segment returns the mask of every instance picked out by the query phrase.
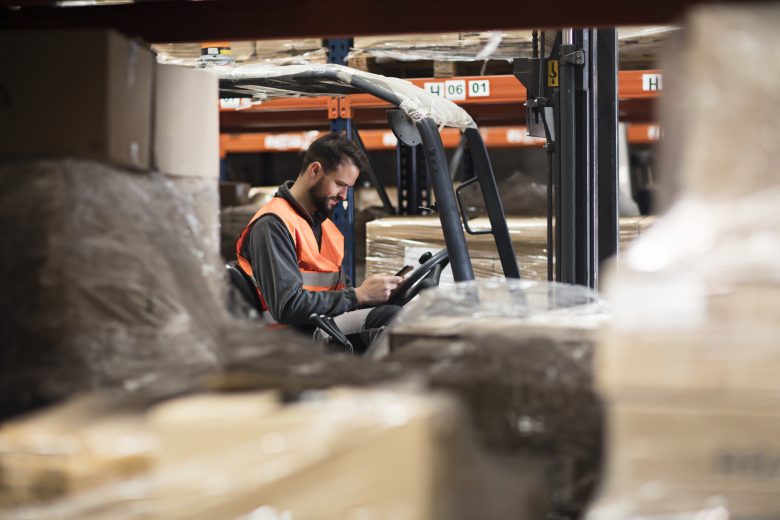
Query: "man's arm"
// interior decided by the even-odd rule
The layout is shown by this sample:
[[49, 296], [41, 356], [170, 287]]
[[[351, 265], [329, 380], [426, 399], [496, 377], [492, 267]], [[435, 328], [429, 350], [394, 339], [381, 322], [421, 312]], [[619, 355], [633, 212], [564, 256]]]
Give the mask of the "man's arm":
[[310, 324], [309, 317], [313, 312], [334, 316], [354, 309], [358, 306], [355, 290], [351, 288], [329, 291], [309, 291], [304, 289], [292, 238], [284, 224], [273, 215], [267, 215], [260, 218], [253, 224], [249, 238], [249, 253], [253, 271], [270, 313], [277, 322], [292, 325], [303, 325]]

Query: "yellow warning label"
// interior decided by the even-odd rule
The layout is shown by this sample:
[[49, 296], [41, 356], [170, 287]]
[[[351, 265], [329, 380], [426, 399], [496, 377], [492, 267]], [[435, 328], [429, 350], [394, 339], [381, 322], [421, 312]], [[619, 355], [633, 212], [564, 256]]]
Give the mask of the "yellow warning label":
[[559, 87], [559, 70], [558, 66], [559, 64], [558, 60], [549, 60], [547, 69], [547, 87]]

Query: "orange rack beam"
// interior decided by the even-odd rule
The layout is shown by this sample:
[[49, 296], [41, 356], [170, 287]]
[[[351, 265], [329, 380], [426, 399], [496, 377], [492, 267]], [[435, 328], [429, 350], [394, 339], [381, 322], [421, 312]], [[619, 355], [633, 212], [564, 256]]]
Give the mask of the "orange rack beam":
[[[524, 104], [527, 98], [526, 90], [514, 76], [508, 75], [412, 79], [412, 83], [429, 91], [441, 93], [466, 109], [480, 126], [510, 126], [524, 123]], [[223, 106], [221, 110], [221, 127], [223, 132], [235, 133], [242, 132], [305, 130], [315, 128], [325, 130], [328, 125], [328, 110], [332, 103], [329, 97], [311, 98], [289, 98], [277, 99], [236, 109]], [[662, 89], [662, 78], [659, 70], [621, 71], [619, 75], [619, 116], [622, 121], [641, 122], [651, 122], [653, 117], [653, 102]], [[389, 104], [369, 94], [355, 94], [346, 97], [346, 103], [352, 111], [354, 120], [362, 128], [372, 128], [387, 127], [385, 112]]]
[[[316, 130], [304, 132], [276, 133], [268, 132], [229, 134], [220, 134], [220, 149], [222, 159], [229, 153], [250, 153], [302, 151], [315, 139], [325, 133]], [[480, 131], [488, 148], [506, 148], [539, 147], [545, 143], [543, 139], [528, 136], [524, 126], [508, 127], [481, 127]], [[367, 150], [388, 150], [395, 149], [397, 142], [391, 130], [362, 130], [360, 134]], [[658, 125], [629, 125], [628, 130], [628, 139], [630, 144], [640, 144], [656, 142], [661, 136]], [[445, 148], [456, 148], [460, 139], [459, 130], [445, 127], [440, 134]]]

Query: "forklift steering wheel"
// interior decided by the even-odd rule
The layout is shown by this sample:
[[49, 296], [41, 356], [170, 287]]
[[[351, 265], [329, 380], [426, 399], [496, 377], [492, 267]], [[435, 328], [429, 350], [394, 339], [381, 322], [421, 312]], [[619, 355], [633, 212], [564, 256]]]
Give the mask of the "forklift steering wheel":
[[426, 260], [406, 277], [393, 292], [388, 299], [387, 304], [403, 306], [410, 301], [422, 290], [426, 288], [438, 285], [442, 270], [446, 267], [449, 262], [448, 254], [446, 248], [441, 250]]

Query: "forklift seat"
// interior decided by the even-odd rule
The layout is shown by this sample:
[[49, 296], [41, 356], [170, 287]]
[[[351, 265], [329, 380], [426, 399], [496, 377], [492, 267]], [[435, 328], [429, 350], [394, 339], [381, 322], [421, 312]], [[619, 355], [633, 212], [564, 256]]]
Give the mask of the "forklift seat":
[[232, 284], [238, 291], [248, 304], [259, 313], [263, 314], [262, 304], [259, 295], [252, 278], [241, 270], [236, 261], [230, 261], [225, 266], [227, 273]]
[[[242, 271], [236, 261], [231, 261], [224, 265], [232, 284], [238, 291], [246, 302], [262, 316], [269, 316], [267, 311], [263, 311], [261, 300], [253, 279], [248, 275]], [[311, 322], [321, 329], [331, 337], [334, 342], [346, 348], [349, 352], [354, 353], [352, 344], [335, 323], [332, 318], [324, 315], [315, 314], [310, 315]], [[286, 327], [286, 325], [282, 325], [272, 322], [271, 327]]]

